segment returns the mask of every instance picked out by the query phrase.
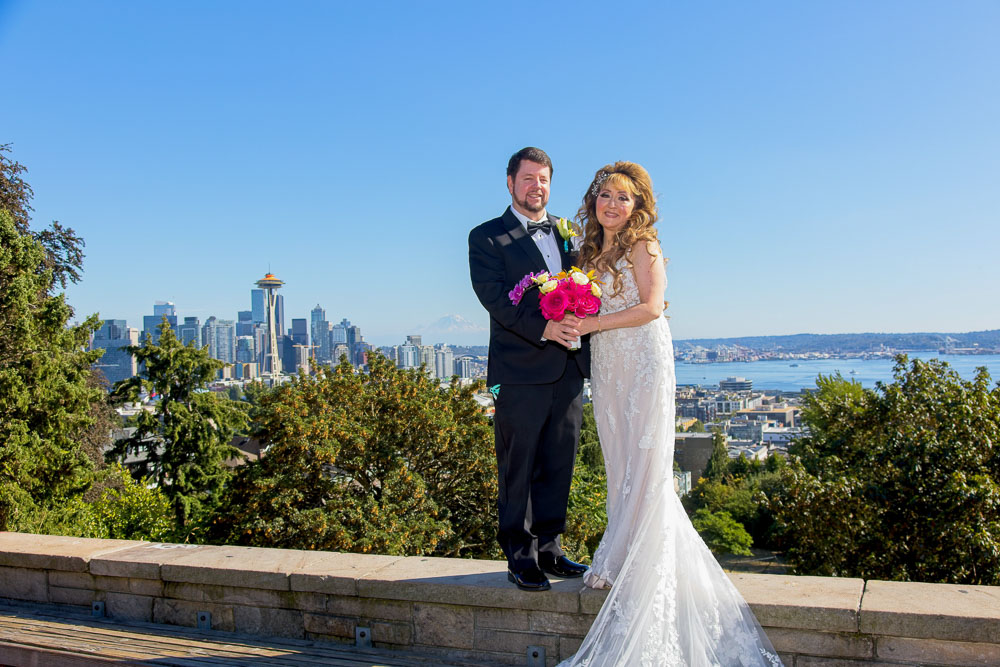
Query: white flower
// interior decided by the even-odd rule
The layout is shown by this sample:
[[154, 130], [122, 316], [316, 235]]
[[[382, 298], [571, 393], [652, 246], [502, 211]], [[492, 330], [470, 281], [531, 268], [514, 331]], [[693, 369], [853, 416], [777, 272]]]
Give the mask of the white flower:
[[585, 285], [590, 282], [590, 278], [585, 274], [577, 271], [574, 271], [570, 274], [572, 279], [576, 284], [581, 285]]
[[548, 272], [543, 272], [535, 276], [532, 280], [535, 284], [541, 285], [549, 281], [550, 277]]
[[538, 288], [542, 294], [546, 294], [550, 292], [555, 289], [559, 285], [558, 281], [554, 280], [548, 280]]
[[602, 295], [602, 291], [597, 283], [591, 283], [591, 292], [594, 297], [600, 298]]

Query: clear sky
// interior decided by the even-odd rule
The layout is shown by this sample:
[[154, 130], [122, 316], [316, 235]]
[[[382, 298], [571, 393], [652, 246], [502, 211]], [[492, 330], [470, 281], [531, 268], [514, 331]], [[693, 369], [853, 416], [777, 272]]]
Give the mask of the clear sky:
[[180, 316], [233, 318], [249, 305], [249, 289], [269, 268], [285, 282], [286, 318], [303, 317], [319, 302], [332, 322], [347, 317], [375, 344], [387, 344], [449, 313], [486, 327], [487, 317], [468, 286], [467, 233], [473, 225], [500, 214], [509, 202], [503, 172], [509, 155], [526, 144], [544, 148], [556, 163], [549, 212], [571, 216], [596, 169], [622, 158], [647, 166], [660, 197], [660, 237], [669, 262], [667, 292], [675, 338], [797, 333], [959, 331], [1000, 328], [1000, 5], [996, 0], [757, 2], [453, 2], [15, 2], [0, 0], [0, 60], [5, 64], [0, 107], [0, 143], [10, 143], [35, 192], [35, 226], [57, 219], [85, 237], [85, 278], [67, 294], [78, 315], [98, 313], [139, 326], [155, 300], [173, 300]]

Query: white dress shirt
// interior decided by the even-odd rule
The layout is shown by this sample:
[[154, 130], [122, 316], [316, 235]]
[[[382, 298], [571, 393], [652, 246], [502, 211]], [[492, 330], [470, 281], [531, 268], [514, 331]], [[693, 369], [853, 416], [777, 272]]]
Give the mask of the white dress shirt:
[[[562, 271], [562, 262], [557, 243], [556, 236], [558, 232], [553, 225], [552, 230], [548, 235], [541, 231], [536, 231], [532, 238], [542, 255], [549, 273], [553, 275]], [[520, 222], [523, 228], [527, 231], [528, 222], [531, 220], [511, 206], [511, 211]], [[538, 222], [546, 219], [547, 214], [544, 210], [536, 221], [532, 222]]]

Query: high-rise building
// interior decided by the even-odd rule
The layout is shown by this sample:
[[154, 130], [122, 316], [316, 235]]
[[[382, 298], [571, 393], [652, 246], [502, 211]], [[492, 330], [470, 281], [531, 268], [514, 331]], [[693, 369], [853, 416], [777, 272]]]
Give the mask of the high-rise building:
[[347, 330], [351, 325], [348, 320], [344, 319], [341, 323], [332, 326], [330, 333], [331, 347], [332, 348], [338, 345], [347, 345], [348, 341], [347, 336]]
[[252, 363], [256, 364], [257, 360], [256, 348], [253, 336], [249, 335], [238, 336], [236, 339], [236, 361], [243, 364]]
[[331, 328], [330, 324], [326, 319], [326, 314], [324, 309], [318, 304], [311, 312], [311, 325], [310, 330], [311, 338], [310, 342], [314, 347], [315, 358], [320, 362], [327, 363], [331, 360]]
[[125, 320], [104, 320], [102, 326], [95, 332], [91, 345], [91, 349], [104, 348], [105, 354], [94, 364], [94, 368], [101, 371], [110, 385], [133, 376], [138, 372], [135, 357], [124, 348], [130, 345], [138, 345], [139, 333], [137, 329], [127, 327]]
[[435, 376], [441, 379], [450, 379], [454, 374], [454, 358], [452, 350], [446, 346], [436, 350], [435, 357]]
[[176, 336], [178, 332], [177, 319], [175, 306], [172, 302], [156, 301], [153, 307], [153, 316], [143, 316], [143, 340], [148, 333], [155, 345], [159, 340], [159, 326], [165, 316]]
[[265, 289], [251, 289], [251, 317], [254, 324], [267, 324], [267, 312], [265, 296]]
[[459, 377], [463, 379], [469, 379], [474, 377], [474, 361], [471, 357], [465, 356], [455, 360], [455, 369]]
[[275, 295], [275, 320], [278, 336], [285, 335], [286, 331], [284, 324], [285, 321], [284, 316], [284, 308], [283, 295], [277, 294], [279, 295]]
[[399, 347], [398, 353], [399, 357], [397, 365], [401, 368], [414, 368], [420, 365], [420, 348], [414, 345], [408, 343]]
[[237, 324], [236, 323], [237, 332], [237, 336], [252, 336], [254, 324], [252, 315], [252, 311], [238, 311]]
[[292, 327], [290, 335], [294, 344], [298, 345], [309, 346], [309, 337], [308, 333], [307, 320], [303, 318], [293, 318], [291, 321]]
[[185, 345], [192, 342], [195, 348], [202, 348], [201, 327], [199, 318], [195, 317], [185, 317], [183, 324], [179, 325], [178, 330], [178, 339]]
[[208, 346], [208, 352], [211, 357], [229, 364], [235, 363], [236, 341], [235, 322], [231, 320], [220, 320], [210, 317], [204, 328], [205, 335], [205, 342]]

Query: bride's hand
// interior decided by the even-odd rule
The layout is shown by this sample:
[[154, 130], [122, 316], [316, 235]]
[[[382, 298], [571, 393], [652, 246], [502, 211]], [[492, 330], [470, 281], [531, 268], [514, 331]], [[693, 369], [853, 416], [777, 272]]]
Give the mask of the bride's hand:
[[586, 335], [599, 330], [598, 316], [592, 315], [582, 319], [576, 328], [580, 333], [582, 335]]

